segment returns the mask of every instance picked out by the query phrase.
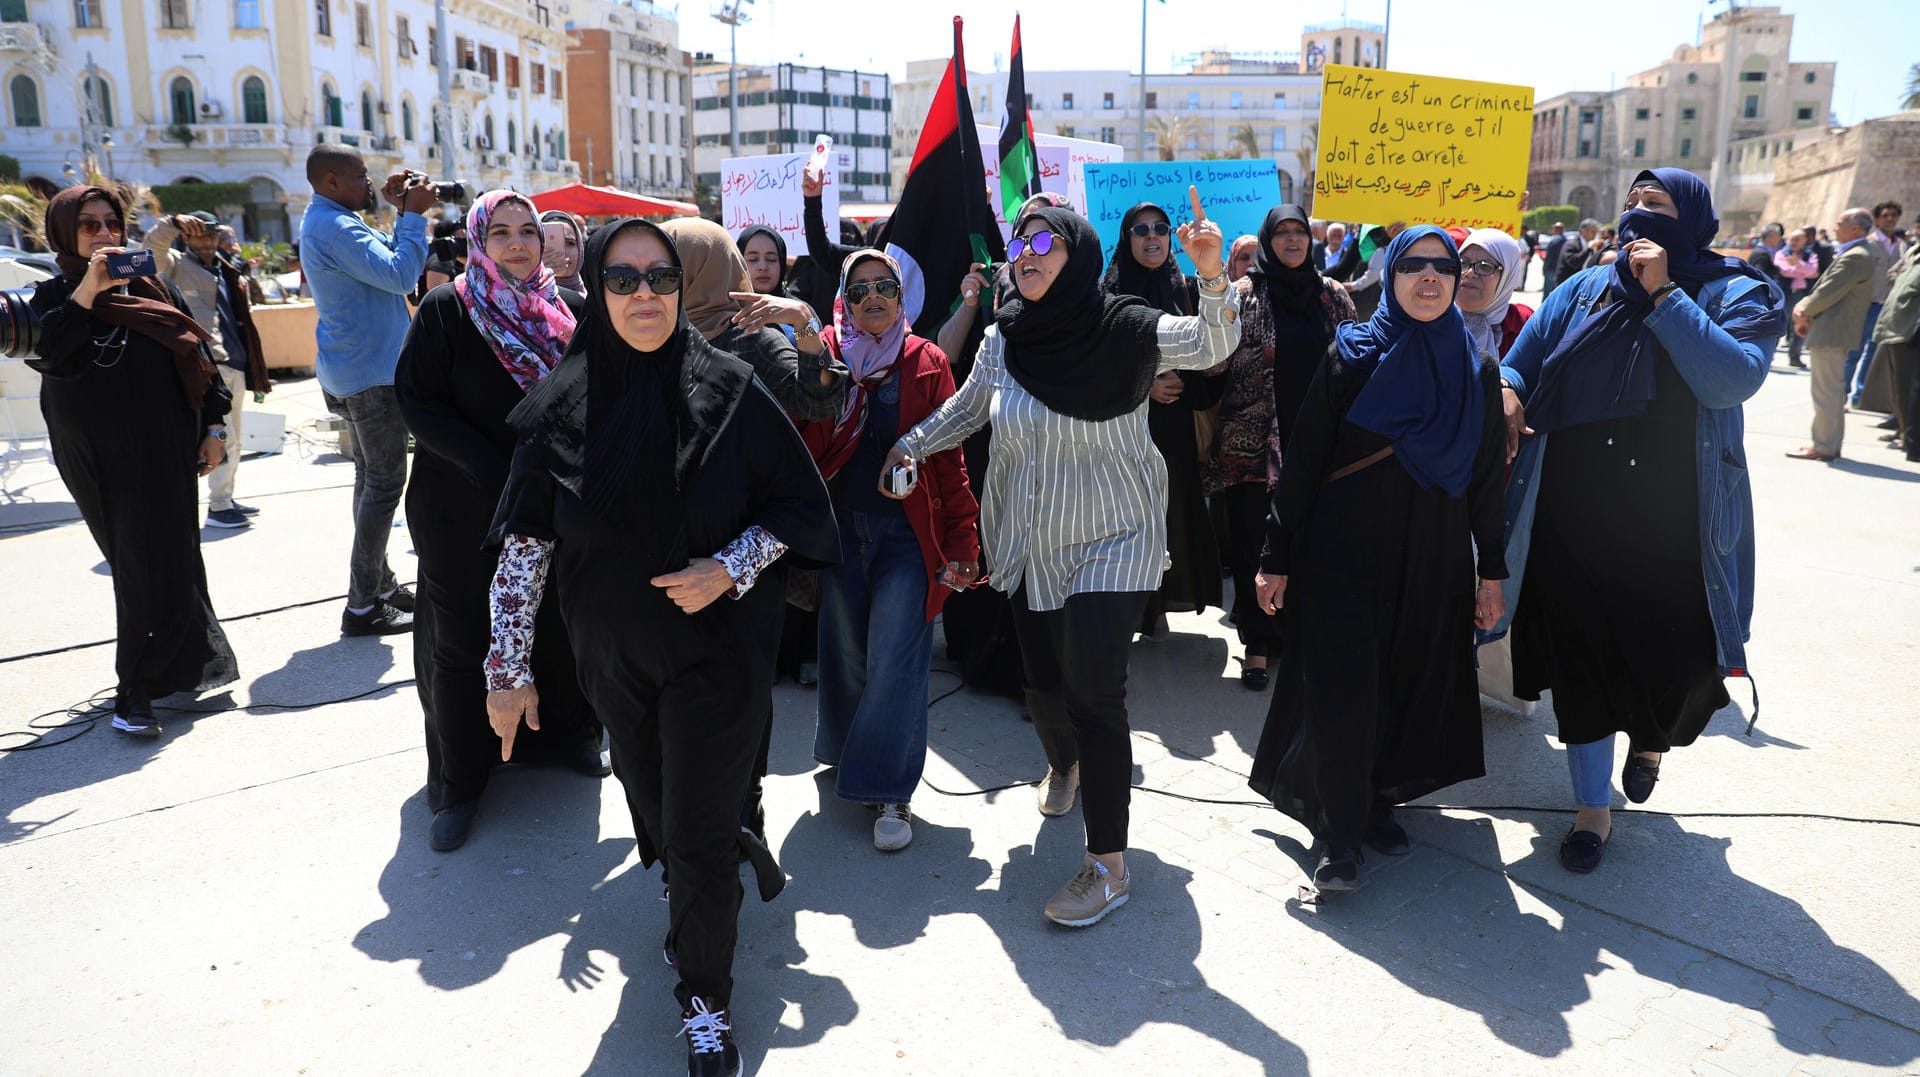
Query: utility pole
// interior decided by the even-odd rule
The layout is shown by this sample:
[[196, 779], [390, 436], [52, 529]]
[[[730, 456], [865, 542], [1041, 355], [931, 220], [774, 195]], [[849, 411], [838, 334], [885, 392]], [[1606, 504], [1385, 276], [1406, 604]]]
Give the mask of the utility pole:
[[586, 140], [587, 160], [587, 170], [585, 180], [588, 185], [593, 185], [595, 176], [593, 165], [593, 138], [589, 135]]
[[453, 153], [454, 140], [452, 136], [453, 118], [451, 106], [451, 55], [446, 0], [435, 0], [436, 52], [435, 60], [438, 77], [438, 97], [434, 105], [435, 113], [436, 141], [439, 152], [441, 177], [454, 178], [457, 174]]
[[1146, 126], [1147, 94], [1146, 86], [1147, 82], [1146, 72], [1147, 56], [1147, 0], [1142, 0], [1141, 9], [1141, 37], [1139, 91], [1140, 110], [1138, 120], [1138, 152], [1141, 160], [1147, 160]]
[[752, 18], [746, 9], [754, 0], [722, 0], [713, 16], [718, 21], [729, 26], [729, 67], [728, 88], [729, 110], [729, 155], [739, 157], [738, 132], [737, 53], [737, 28]]

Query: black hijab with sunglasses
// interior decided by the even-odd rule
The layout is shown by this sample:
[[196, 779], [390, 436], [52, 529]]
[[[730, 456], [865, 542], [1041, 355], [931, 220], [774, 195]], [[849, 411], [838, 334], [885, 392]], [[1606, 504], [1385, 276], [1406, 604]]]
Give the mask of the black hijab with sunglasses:
[[1016, 381], [1050, 410], [1086, 421], [1106, 421], [1135, 411], [1146, 398], [1159, 365], [1158, 324], [1162, 312], [1137, 295], [1114, 295], [1101, 289], [1101, 241], [1091, 222], [1071, 211], [1054, 207], [1034, 211], [1024, 224], [1040, 218], [1066, 251], [1066, 262], [1043, 298], [1030, 301], [1017, 292], [997, 309], [995, 323], [1006, 342], [1005, 365]]
[[[1160, 206], [1151, 202], [1142, 202], [1129, 209], [1123, 218], [1119, 240], [1101, 283], [1102, 289], [1110, 294], [1139, 296], [1164, 313], [1185, 316], [1193, 314], [1197, 307], [1196, 286], [1181, 271], [1174, 255], [1175, 240], [1168, 216]], [[1157, 268], [1149, 269], [1133, 257], [1131, 240], [1134, 227], [1141, 226], [1165, 226], [1168, 231], [1164, 239], [1168, 254], [1165, 261]]]

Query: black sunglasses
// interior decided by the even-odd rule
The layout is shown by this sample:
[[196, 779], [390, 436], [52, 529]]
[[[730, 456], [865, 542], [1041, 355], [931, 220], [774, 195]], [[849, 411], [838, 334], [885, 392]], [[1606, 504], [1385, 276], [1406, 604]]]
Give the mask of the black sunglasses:
[[1151, 223], [1143, 222], [1134, 224], [1130, 230], [1133, 236], [1144, 238], [1150, 235], [1164, 237], [1170, 234], [1170, 225], [1165, 221], [1156, 221]]
[[1016, 237], [1010, 241], [1007, 247], [1008, 262], [1016, 260], [1029, 250], [1036, 256], [1047, 256], [1053, 248], [1056, 236], [1050, 231], [1043, 230], [1027, 236]]
[[1402, 256], [1393, 263], [1392, 269], [1395, 274], [1403, 276], [1416, 276], [1430, 268], [1441, 277], [1456, 277], [1460, 274], [1461, 264], [1458, 259], [1448, 256], [1425, 257], [1417, 256]]
[[620, 295], [634, 294], [644, 279], [652, 293], [659, 296], [674, 294], [680, 290], [685, 272], [679, 267], [657, 267], [643, 271], [627, 265], [606, 266], [602, 271], [603, 285], [608, 292]]
[[850, 304], [861, 304], [869, 294], [876, 292], [885, 300], [896, 300], [900, 297], [901, 287], [900, 282], [891, 278], [882, 278], [872, 282], [863, 282], [849, 285], [844, 292]]

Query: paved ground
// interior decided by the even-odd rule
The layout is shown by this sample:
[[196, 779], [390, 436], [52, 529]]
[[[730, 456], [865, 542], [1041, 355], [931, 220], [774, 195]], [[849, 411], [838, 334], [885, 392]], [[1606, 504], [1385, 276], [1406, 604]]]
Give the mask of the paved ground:
[[[1573, 878], [1556, 865], [1568, 789], [1550, 718], [1487, 709], [1489, 778], [1450, 790], [1410, 818], [1414, 855], [1367, 866], [1363, 890], [1317, 910], [1298, 901], [1307, 835], [1244, 788], [1266, 701], [1238, 687], [1238, 648], [1217, 615], [1175, 616], [1173, 639], [1133, 650], [1137, 770], [1133, 904], [1084, 933], [1052, 928], [1038, 909], [1078, 861], [1078, 818], [1042, 822], [1028, 789], [955, 796], [1036, 776], [1043, 766], [1030, 730], [1009, 701], [962, 692], [938, 702], [913, 847], [890, 856], [871, 849], [865, 815], [811, 778], [811, 693], [781, 685], [769, 822], [792, 883], [779, 901], [744, 909], [734, 1020], [754, 1073], [1035, 1074], [1091, 1066], [1122, 1073], [1912, 1073], [1920, 1070], [1920, 940], [1909, 903], [1920, 887], [1920, 708], [1911, 622], [1920, 596], [1920, 470], [1876, 443], [1870, 417], [1849, 417], [1848, 460], [1831, 468], [1783, 459], [1807, 431], [1806, 382], [1781, 364], [1747, 412], [1759, 522], [1759, 600], [1751, 657], [1765, 705], [1759, 734], [1745, 738], [1746, 686], [1699, 744], [1670, 758], [1651, 812], [1620, 816], [1604, 870]], [[0, 756], [0, 1012], [8, 1016], [0, 1074], [393, 1074], [672, 1074], [681, 1064], [656, 878], [639, 870], [618, 790], [557, 771], [501, 771], [469, 847], [448, 856], [429, 852], [410, 639], [339, 640], [350, 465], [314, 440], [291, 440], [286, 454], [245, 463], [240, 493], [264, 511], [249, 533], [207, 532], [206, 562], [244, 672], [231, 694], [183, 706], [252, 708], [174, 717], [154, 744], [96, 730], [65, 746]], [[110, 683], [111, 583], [82, 526], [52, 522], [74, 511], [43, 453], [26, 445], [1, 464], [0, 729], [81, 701]], [[311, 381], [287, 383], [271, 402], [297, 431], [318, 412]], [[406, 530], [395, 530], [396, 569], [411, 576]]]

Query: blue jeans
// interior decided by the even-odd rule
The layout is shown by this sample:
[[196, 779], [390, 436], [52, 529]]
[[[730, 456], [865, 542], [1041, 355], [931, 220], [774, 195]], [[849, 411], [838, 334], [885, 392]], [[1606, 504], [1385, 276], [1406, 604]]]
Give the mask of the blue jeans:
[[924, 615], [929, 583], [919, 543], [903, 512], [872, 514], [839, 511], [842, 564], [821, 571], [818, 713], [814, 754], [819, 763], [839, 766], [835, 792], [844, 799], [865, 803], [908, 803], [923, 774], [927, 739], [927, 696], [933, 628]]
[[1857, 405], [1869, 373], [1874, 352], [1872, 333], [1882, 307], [1882, 303], [1872, 303], [1869, 307], [1862, 330], [1861, 340], [1858, 349], [1848, 352], [1844, 378], [1847, 394], [1847, 400], [1850, 405]]
[[1610, 735], [1600, 740], [1584, 744], [1566, 744], [1565, 750], [1577, 808], [1585, 809], [1609, 808], [1611, 804], [1615, 735]]

